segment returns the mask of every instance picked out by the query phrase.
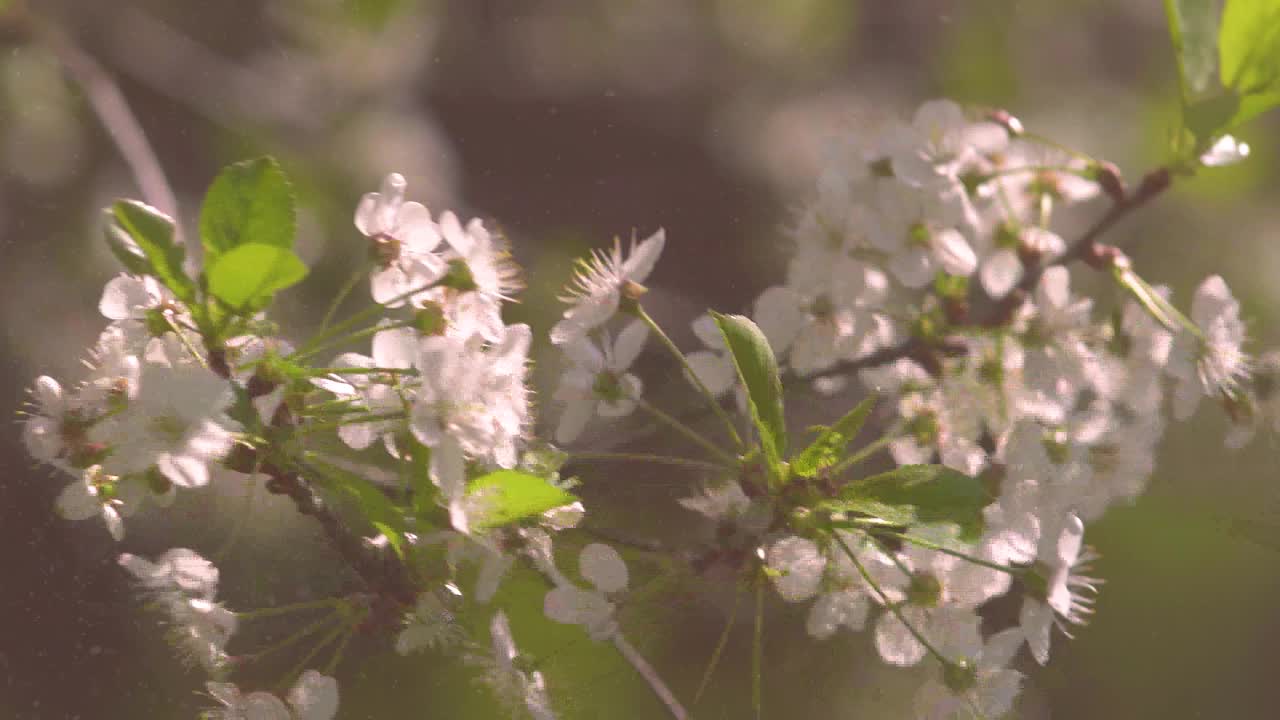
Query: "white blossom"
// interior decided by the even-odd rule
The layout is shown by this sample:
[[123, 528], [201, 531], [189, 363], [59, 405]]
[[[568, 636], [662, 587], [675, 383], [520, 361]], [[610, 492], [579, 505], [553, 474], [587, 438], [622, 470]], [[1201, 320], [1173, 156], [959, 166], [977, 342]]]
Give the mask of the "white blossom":
[[621, 241], [616, 239], [611, 251], [594, 251], [591, 260], [581, 261], [572, 285], [561, 299], [571, 305], [561, 320], [551, 330], [550, 337], [552, 342], [559, 345], [574, 341], [609, 320], [617, 310], [625, 288], [642, 283], [652, 271], [665, 244], [665, 232], [661, 229], [637, 244], [633, 239], [629, 254], [624, 258]]
[[556, 442], [569, 443], [576, 440], [593, 416], [617, 418], [631, 413], [637, 405], [643, 388], [641, 380], [627, 370], [639, 355], [647, 337], [648, 329], [642, 321], [634, 320], [623, 329], [612, 342], [606, 334], [601, 348], [585, 336], [566, 343], [561, 347], [572, 363], [563, 376], [554, 397], [564, 408], [556, 433]]

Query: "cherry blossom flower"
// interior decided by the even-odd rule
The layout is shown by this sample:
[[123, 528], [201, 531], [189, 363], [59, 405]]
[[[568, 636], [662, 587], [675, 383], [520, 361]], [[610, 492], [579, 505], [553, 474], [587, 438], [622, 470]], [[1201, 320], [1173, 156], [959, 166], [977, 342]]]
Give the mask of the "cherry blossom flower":
[[[355, 213], [355, 224], [358, 230], [371, 240], [371, 253], [378, 264], [371, 274], [371, 292], [374, 300], [394, 308], [405, 304], [404, 294], [426, 286], [442, 277], [447, 267], [443, 259], [433, 252], [440, 242], [441, 236], [427, 209], [419, 203], [403, 201], [407, 183], [402, 175], [391, 173], [383, 181], [380, 192], [368, 193], [362, 197]], [[410, 300], [417, 301], [422, 295], [416, 294]]]
[[633, 411], [642, 393], [643, 385], [640, 379], [627, 371], [642, 350], [649, 330], [641, 320], [634, 320], [625, 327], [613, 342], [606, 334], [601, 348], [585, 337], [564, 344], [562, 348], [572, 364], [563, 376], [554, 398], [565, 407], [555, 434], [558, 443], [570, 443], [579, 436], [594, 415], [611, 418], [623, 417]]
[[615, 239], [612, 251], [595, 251], [590, 261], [582, 261], [573, 282], [561, 299], [571, 305], [562, 318], [551, 330], [550, 337], [553, 344], [562, 345], [580, 338], [589, 331], [603, 324], [615, 314], [625, 290], [635, 291], [652, 271], [665, 244], [665, 232], [661, 229], [637, 244], [633, 239], [629, 254], [624, 258], [620, 240]]

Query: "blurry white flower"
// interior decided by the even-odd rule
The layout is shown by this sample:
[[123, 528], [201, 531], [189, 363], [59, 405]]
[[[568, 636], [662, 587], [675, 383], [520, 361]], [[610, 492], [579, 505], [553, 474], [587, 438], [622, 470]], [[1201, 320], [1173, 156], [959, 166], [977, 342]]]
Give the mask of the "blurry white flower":
[[1231, 135], [1224, 135], [1215, 142], [1211, 148], [1200, 157], [1200, 163], [1205, 166], [1214, 167], [1231, 165], [1244, 161], [1250, 155], [1250, 146], [1246, 143], [1239, 141]]
[[613, 418], [625, 416], [633, 411], [641, 395], [643, 387], [641, 379], [626, 371], [640, 354], [649, 330], [641, 320], [634, 320], [624, 328], [613, 342], [605, 335], [602, 348], [598, 348], [589, 338], [581, 337], [563, 344], [562, 348], [572, 364], [562, 377], [554, 398], [565, 406], [556, 431], [556, 442], [569, 443], [576, 440], [593, 416]]
[[1051, 625], [1056, 624], [1064, 629], [1062, 623], [1083, 624], [1092, 612], [1092, 593], [1096, 592], [1093, 579], [1077, 574], [1076, 570], [1092, 559], [1090, 553], [1082, 553], [1083, 523], [1073, 514], [1062, 519], [1060, 528], [1049, 525], [1042, 528], [1032, 576], [1032, 585], [1024, 599], [1020, 617], [1020, 624], [1034, 657], [1042, 665], [1048, 662]]
[[225, 456], [232, 444], [231, 422], [223, 412], [232, 402], [232, 393], [226, 381], [208, 369], [193, 365], [170, 366], [148, 362], [143, 365], [137, 390], [122, 411], [94, 426], [90, 433], [91, 438], [108, 446], [111, 452], [102, 464], [107, 472], [120, 476], [143, 472], [154, 466], [171, 482], [180, 487], [201, 487], [209, 482], [208, 464]]
[[544, 611], [548, 618], [561, 623], [582, 625], [594, 640], [610, 639], [619, 630], [613, 617], [614, 605], [606, 596], [624, 591], [628, 583], [628, 572], [625, 564], [615, 550], [603, 544], [593, 543], [584, 548], [579, 557], [579, 568], [582, 575], [595, 587], [593, 592], [568, 583], [559, 585], [547, 593], [544, 600]]
[[1241, 381], [1248, 376], [1251, 361], [1241, 348], [1246, 338], [1245, 327], [1239, 316], [1239, 306], [1221, 276], [1214, 275], [1206, 279], [1197, 289], [1191, 306], [1191, 319], [1199, 329], [1199, 335], [1185, 330], [1175, 338], [1167, 370], [1175, 381], [1173, 404], [1174, 418], [1181, 420], [1189, 418], [1203, 396], [1232, 398], [1239, 392]]

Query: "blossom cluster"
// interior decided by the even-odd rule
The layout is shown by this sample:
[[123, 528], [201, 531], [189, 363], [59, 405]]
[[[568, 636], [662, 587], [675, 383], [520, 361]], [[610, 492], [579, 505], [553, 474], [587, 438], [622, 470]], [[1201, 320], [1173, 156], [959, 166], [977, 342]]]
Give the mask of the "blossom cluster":
[[[109, 322], [90, 354], [88, 377], [72, 387], [40, 376], [23, 427], [29, 454], [69, 478], [55, 505], [68, 520], [101, 517], [117, 542], [124, 537], [123, 519], [148, 501], [162, 507], [231, 473], [255, 477], [318, 522], [365, 586], [364, 592], [300, 606], [234, 613], [215, 601], [219, 571], [195, 551], [174, 548], [153, 562], [125, 553], [119, 559], [165, 618], [180, 654], [212, 673], [210, 717], [331, 718], [339, 695], [331, 673], [356, 629], [398, 627], [392, 644], [399, 654], [460, 649], [509, 707], [538, 719], [555, 717], [544, 675], [517, 648], [497, 591], [517, 565], [544, 578], [543, 614], [617, 647], [677, 718], [685, 711], [627, 641], [616, 609], [632, 587], [627, 564], [616, 549], [600, 542], [575, 543], [577, 573], [567, 573], [556, 535], [577, 528], [586, 511], [560, 472], [566, 461], [627, 460], [693, 467], [706, 487], [679, 504], [715, 526], [712, 541], [680, 551], [695, 571], [714, 561], [731, 564], [745, 583], [769, 584], [786, 603], [810, 603], [805, 630], [816, 639], [869, 628], [881, 659], [892, 665], [936, 664], [938, 671], [916, 697], [919, 717], [999, 716], [1010, 710], [1022, 683], [1015, 658], [1024, 646], [1040, 664], [1048, 663], [1052, 628], [1085, 623], [1098, 583], [1089, 576], [1084, 524], [1143, 493], [1168, 412], [1184, 420], [1208, 397], [1234, 420], [1226, 443], [1242, 445], [1265, 420], [1280, 422], [1280, 362], [1250, 358], [1238, 302], [1217, 275], [1202, 282], [1184, 315], [1167, 289], [1146, 283], [1119, 249], [1097, 242], [1101, 230], [1163, 190], [1170, 178], [1158, 172], [1127, 189], [1112, 166], [1028, 134], [1008, 115], [976, 116], [942, 99], [833, 149], [830, 166], [787, 230], [794, 247], [784, 278], [755, 298], [748, 317], [708, 313], [692, 323], [703, 348], [684, 354], [644, 309], [645, 285], [666, 244], [663, 229], [581, 260], [548, 340], [564, 354], [565, 370], [547, 406], [555, 416], [554, 442], [572, 447], [593, 423], [644, 411], [704, 451], [706, 458], [562, 451], [537, 439], [527, 371], [533, 332], [502, 317], [521, 284], [504, 239], [484, 224], [406, 200], [407, 181], [394, 173], [357, 205], [353, 224], [366, 241], [370, 308], [295, 344], [266, 317], [273, 293], [306, 275], [291, 265], [292, 219], [269, 198], [288, 197], [288, 183], [269, 160], [233, 166], [211, 187], [201, 224], [207, 266], [188, 276], [168, 218], [141, 204], [115, 205], [107, 238], [129, 271], [108, 281], [98, 308]], [[285, 698], [223, 682], [231, 639], [245, 619], [325, 609], [312, 653], [332, 647], [328, 669], [299, 672]], [[727, 442], [713, 440], [644, 399], [645, 384], [632, 367], [651, 337], [660, 341], [727, 431]], [[789, 452], [782, 375], [825, 394], [874, 395], [883, 436], [850, 455], [846, 449], [873, 412], [869, 400], [818, 433], [806, 449]], [[1128, 298], [1109, 309], [1072, 289], [1076, 265], [1108, 274]], [[1103, 224], [1072, 241], [1056, 232], [1059, 209], [1109, 202]], [[1021, 596], [1018, 622], [984, 634], [979, 612], [990, 600], [1011, 593]], [[489, 616], [489, 642], [471, 640], [457, 605]], [[870, 477], [857, 466], [884, 449], [896, 468]], [[1216, 145], [1202, 164], [1223, 164], [1248, 152]], [[225, 196], [265, 198], [242, 217]], [[357, 341], [369, 351], [337, 351]]]

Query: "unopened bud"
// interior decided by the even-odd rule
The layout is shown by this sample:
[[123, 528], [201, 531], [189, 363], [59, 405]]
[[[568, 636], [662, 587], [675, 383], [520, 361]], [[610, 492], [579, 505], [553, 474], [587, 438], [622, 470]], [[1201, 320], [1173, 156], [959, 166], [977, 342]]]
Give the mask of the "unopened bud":
[[987, 116], [990, 121], [998, 124], [1005, 128], [1010, 135], [1016, 137], [1022, 135], [1025, 131], [1024, 127], [1020, 120], [1005, 110], [1001, 109], [991, 111]]
[[1098, 162], [1091, 169], [1094, 178], [1104, 192], [1115, 202], [1122, 202], [1126, 196], [1126, 190], [1119, 169], [1111, 162]]
[[1135, 193], [1135, 197], [1138, 201], [1145, 200], [1162, 192], [1169, 187], [1171, 180], [1171, 174], [1168, 168], [1162, 167], [1148, 173], [1143, 178], [1138, 188]]

